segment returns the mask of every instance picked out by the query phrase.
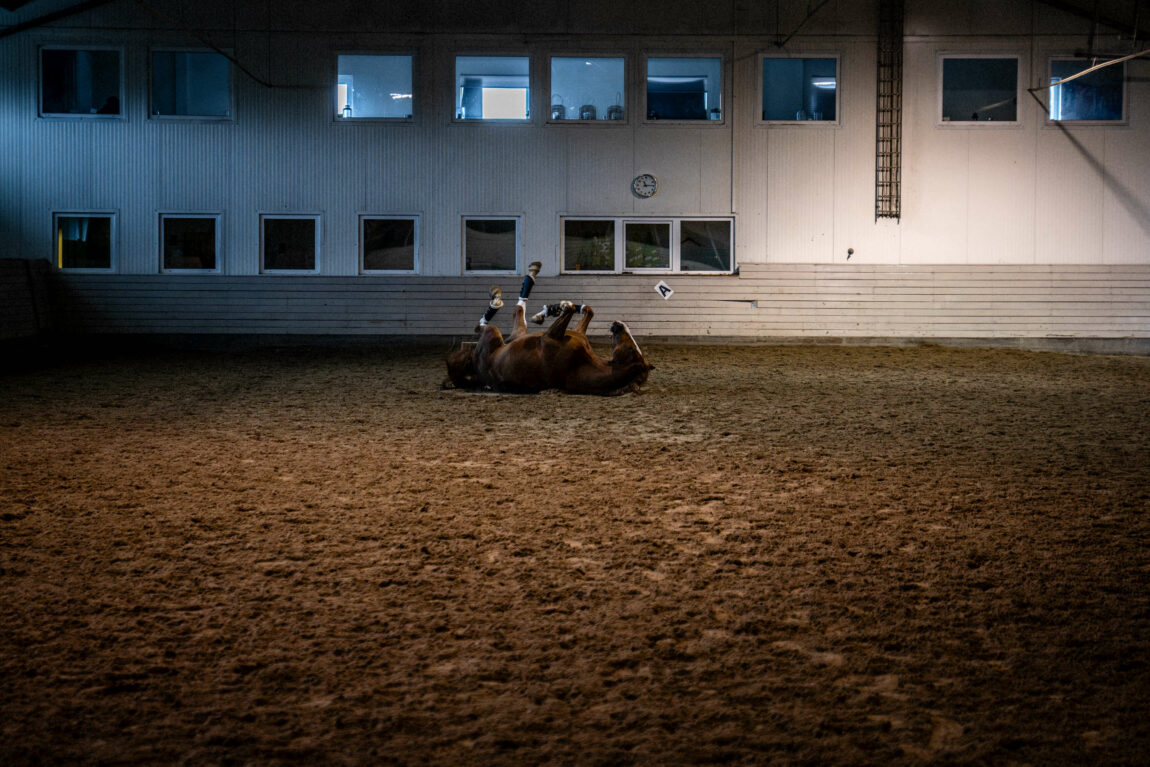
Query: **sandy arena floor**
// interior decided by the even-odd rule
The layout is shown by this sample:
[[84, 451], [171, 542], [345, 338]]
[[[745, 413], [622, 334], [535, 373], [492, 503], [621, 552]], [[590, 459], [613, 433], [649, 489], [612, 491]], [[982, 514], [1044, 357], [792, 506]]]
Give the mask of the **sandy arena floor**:
[[64, 763], [558, 765], [792, 764], [1147, 764], [1150, 743], [1150, 359], [934, 348], [648, 347], [655, 369], [643, 393], [616, 398], [498, 395], [442, 390], [444, 349], [371, 347], [123, 355], [0, 375], [0, 765]]

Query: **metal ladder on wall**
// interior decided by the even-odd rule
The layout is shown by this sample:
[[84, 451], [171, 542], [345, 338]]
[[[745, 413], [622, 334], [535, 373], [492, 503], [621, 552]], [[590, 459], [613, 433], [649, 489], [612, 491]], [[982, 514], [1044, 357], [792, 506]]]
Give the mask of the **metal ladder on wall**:
[[877, 63], [875, 217], [901, 219], [901, 160], [903, 53], [903, 0], [880, 0]]

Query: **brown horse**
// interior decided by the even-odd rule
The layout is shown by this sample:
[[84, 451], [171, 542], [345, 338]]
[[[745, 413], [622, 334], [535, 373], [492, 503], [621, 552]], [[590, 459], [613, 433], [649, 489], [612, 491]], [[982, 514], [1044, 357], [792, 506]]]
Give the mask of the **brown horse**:
[[[512, 333], [505, 340], [498, 328], [485, 323], [502, 304], [497, 287], [492, 289], [492, 304], [479, 327], [479, 337], [473, 347], [466, 346], [450, 353], [447, 359], [448, 374], [452, 383], [459, 388], [491, 388], [499, 391], [534, 392], [554, 388], [572, 393], [614, 395], [637, 390], [646, 380], [651, 369], [624, 323], [615, 321], [611, 327], [614, 350], [611, 359], [605, 360], [595, 355], [586, 336], [586, 330], [594, 314], [591, 307], [562, 302], [557, 318], [547, 331], [528, 334], [526, 329], [524, 301], [515, 307]], [[581, 308], [582, 316], [575, 330], [567, 331], [571, 317]]]

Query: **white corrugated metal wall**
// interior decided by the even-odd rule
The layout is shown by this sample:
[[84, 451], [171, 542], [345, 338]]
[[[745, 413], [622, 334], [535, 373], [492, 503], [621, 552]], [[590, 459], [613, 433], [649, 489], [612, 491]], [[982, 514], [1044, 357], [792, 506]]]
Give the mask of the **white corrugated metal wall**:
[[[874, 2], [832, 1], [803, 24], [810, 3], [798, 0], [751, 4], [646, 3], [510, 2], [496, 19], [491, 5], [415, 1], [367, 10], [349, 3], [256, 7], [252, 4], [208, 3], [176, 8], [177, 26], [127, 4], [113, 4], [74, 19], [0, 40], [1, 231], [7, 256], [51, 258], [51, 212], [65, 210], [116, 211], [118, 227], [118, 275], [157, 274], [160, 212], [222, 213], [222, 276], [258, 276], [260, 213], [308, 213], [322, 216], [321, 274], [336, 277], [358, 272], [358, 214], [418, 214], [421, 222], [421, 275], [451, 277], [461, 275], [460, 216], [470, 214], [521, 215], [526, 259], [544, 261], [544, 275], [557, 274], [560, 215], [735, 216], [739, 264], [937, 265], [1056, 264], [1143, 266], [1150, 264], [1150, 79], [1146, 60], [1129, 63], [1129, 123], [1113, 127], [1053, 128], [1024, 93], [1017, 126], [956, 128], [937, 124], [939, 54], [982, 51], [1019, 56], [1025, 85], [1041, 83], [1047, 56], [1083, 47], [1090, 24], [1036, 2], [975, 0], [944, 4], [907, 0], [902, 222], [873, 219], [874, 129]], [[236, 121], [191, 123], [147, 119], [147, 51], [158, 45], [196, 46], [187, 29], [201, 30], [260, 75], [283, 87], [267, 88], [236, 71]], [[36, 119], [38, 45], [60, 43], [123, 45], [125, 53], [125, 119], [105, 122]], [[395, 50], [416, 54], [416, 114], [412, 124], [338, 123], [332, 119], [331, 95], [336, 53]], [[839, 56], [841, 101], [838, 125], [767, 126], [758, 122], [759, 55], [781, 51]], [[552, 54], [623, 55], [628, 61], [628, 119], [624, 125], [545, 125], [547, 57]], [[454, 55], [462, 53], [512, 53], [532, 56], [534, 123], [526, 126], [461, 124], [451, 121]], [[720, 123], [668, 126], [641, 121], [644, 55], [713, 54], [724, 57], [726, 119]], [[630, 194], [629, 180], [639, 171], [655, 172], [663, 184], [657, 197], [641, 201]], [[1150, 335], [1139, 309], [1112, 326]], [[10, 17], [15, 21], [62, 5], [41, 1]], [[113, 275], [74, 282], [132, 289]], [[231, 301], [243, 303], [244, 283], [228, 282]], [[997, 271], [1002, 296], [1013, 290], [1009, 272]], [[601, 277], [584, 288], [608, 290], [613, 277]], [[165, 275], [158, 283], [180, 289], [181, 275]], [[768, 332], [748, 316], [745, 333]], [[775, 43], [801, 25], [782, 50]], [[1006, 318], [1001, 334], [1017, 332]], [[920, 334], [936, 334], [925, 319]]]

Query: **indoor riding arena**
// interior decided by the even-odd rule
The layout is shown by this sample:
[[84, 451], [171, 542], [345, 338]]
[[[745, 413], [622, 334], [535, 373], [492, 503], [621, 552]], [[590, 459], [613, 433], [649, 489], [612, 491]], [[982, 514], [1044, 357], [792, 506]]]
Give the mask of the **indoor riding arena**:
[[0, 760], [7, 764], [504, 764], [1137, 764], [1150, 739], [1150, 485], [1150, 358], [937, 347], [648, 346], [654, 370], [640, 393], [607, 398], [559, 394], [513, 395], [443, 389], [445, 346], [362, 346], [101, 354], [8, 373], [0, 381], [0, 468], [3, 480], [0, 556]]
[[0, 766], [315, 767], [1143, 767], [1150, 756], [1150, 0], [394, 0], [0, 0]]

